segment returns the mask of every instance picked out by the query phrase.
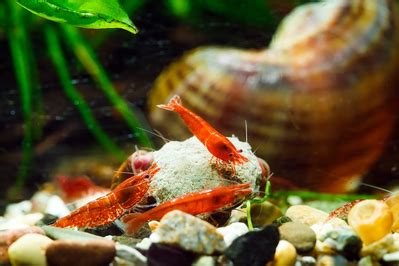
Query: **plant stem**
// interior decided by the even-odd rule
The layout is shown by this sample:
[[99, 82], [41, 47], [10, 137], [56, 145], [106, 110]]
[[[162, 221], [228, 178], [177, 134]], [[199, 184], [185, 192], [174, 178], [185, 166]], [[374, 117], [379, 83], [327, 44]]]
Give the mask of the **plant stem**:
[[124, 152], [123, 153], [101, 128], [101, 127], [97, 122], [89, 107], [84, 98], [76, 89], [71, 83], [71, 78], [67, 68], [67, 65], [64, 59], [65, 57], [62, 51], [59, 41], [58, 37], [53, 27], [47, 26], [45, 29], [46, 38], [50, 55], [55, 67], [66, 95], [67, 95], [74, 104], [79, 111], [88, 128], [98, 141], [102, 145], [110, 152], [116, 156], [119, 160], [123, 161], [127, 156]]
[[312, 200], [335, 201], [339, 201], [337, 200], [346, 201], [352, 201], [358, 199], [370, 199], [379, 197], [375, 195], [357, 194], [335, 194], [323, 193], [308, 191], [278, 191], [273, 193], [270, 197], [274, 199], [287, 198], [285, 197], [292, 196], [297, 196], [301, 198], [303, 200]]
[[120, 113], [125, 120], [131, 132], [135, 134], [140, 144], [146, 147], [153, 147], [151, 140], [145, 132], [137, 129], [143, 127], [125, 100], [118, 94], [113, 85], [106, 72], [96, 57], [94, 52], [84, 39], [82, 37], [77, 29], [67, 25], [60, 25], [65, 33], [65, 38], [82, 64], [90, 74], [111, 102]]
[[22, 20], [21, 11], [14, 0], [8, 0], [8, 5], [10, 13], [9, 16], [9, 22], [8, 37], [14, 66], [16, 75], [16, 79], [19, 87], [23, 119], [24, 123], [24, 133], [22, 143], [22, 157], [14, 187], [12, 189], [15, 193], [19, 192], [24, 184], [29, 172], [32, 162], [33, 123], [32, 122], [32, 82], [31, 72], [29, 71], [30, 67], [25, 57], [25, 56], [31, 52], [27, 49], [26, 43], [28, 38], [24, 24]]

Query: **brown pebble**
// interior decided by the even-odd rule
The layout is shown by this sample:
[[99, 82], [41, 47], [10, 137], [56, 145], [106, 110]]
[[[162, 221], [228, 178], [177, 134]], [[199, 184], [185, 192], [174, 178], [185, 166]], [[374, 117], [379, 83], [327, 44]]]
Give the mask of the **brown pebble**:
[[87, 241], [65, 240], [57, 240], [50, 244], [47, 249], [46, 252], [47, 261], [49, 266], [63, 266], [72, 265], [76, 266], [107, 265], [112, 262], [116, 254], [115, 244], [113, 241], [104, 239], [105, 240], [91, 240]]
[[30, 226], [30, 227], [15, 229], [8, 230], [3, 232], [0, 232], [0, 265], [7, 264], [8, 262], [8, 248], [11, 244], [24, 235], [30, 233], [35, 233], [45, 235], [44, 231], [39, 227], [35, 226]]

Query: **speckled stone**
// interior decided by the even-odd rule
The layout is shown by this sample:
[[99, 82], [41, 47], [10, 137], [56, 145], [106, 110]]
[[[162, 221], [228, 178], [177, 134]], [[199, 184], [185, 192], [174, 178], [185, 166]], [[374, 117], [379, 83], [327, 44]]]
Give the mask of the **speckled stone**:
[[360, 251], [362, 247], [362, 242], [358, 235], [354, 231], [349, 228], [343, 227], [345, 228], [331, 228], [322, 233], [319, 238], [316, 245], [316, 251], [319, 253], [335, 254], [336, 253], [340, 254], [350, 260], [355, 260], [359, 258]]
[[175, 210], [166, 214], [161, 220], [157, 228], [150, 238], [153, 242], [158, 242], [164, 244], [168, 244], [177, 246], [185, 250], [200, 254], [204, 254], [209, 255], [223, 252], [225, 248], [225, 244], [222, 233], [221, 235], [214, 226], [196, 217], [177, 210]]
[[394, 239], [392, 234], [389, 234], [383, 238], [368, 245], [363, 245], [363, 246], [360, 253], [362, 257], [366, 256], [370, 256], [374, 259], [378, 260], [382, 258], [384, 254], [385, 254], [397, 251], [395, 246], [394, 243]]
[[79, 266], [86, 266], [107, 265], [112, 262], [116, 254], [115, 242], [108, 240], [100, 240], [96, 239], [94, 240], [81, 241], [73, 240], [57, 240], [51, 243], [47, 248], [46, 255], [49, 265], [56, 266], [66, 266], [70, 265]]
[[316, 235], [313, 230], [309, 227], [303, 224], [296, 222], [289, 222], [282, 224], [279, 228], [280, 238], [286, 240], [295, 246], [298, 253], [305, 253], [310, 251], [314, 248], [316, 241]]
[[317, 258], [316, 266], [348, 266], [348, 261], [345, 257], [338, 255], [322, 255]]
[[[154, 196], [158, 203], [161, 203], [192, 192], [227, 184], [231, 184], [223, 178], [221, 178], [215, 168], [216, 160], [212, 160], [212, 155], [200, 141], [196, 137], [192, 137], [184, 141], [170, 141], [157, 151], [153, 151], [154, 161], [161, 169], [154, 178], [150, 185], [151, 196]], [[234, 181], [238, 181], [244, 183], [250, 182], [254, 187], [259, 183], [262, 178], [262, 171], [259, 165], [257, 158], [248, 143], [239, 141], [237, 138], [233, 137], [229, 140], [234, 144], [237, 149], [243, 149], [242, 154], [249, 159], [249, 162], [235, 166], [236, 174], [235, 172]]]

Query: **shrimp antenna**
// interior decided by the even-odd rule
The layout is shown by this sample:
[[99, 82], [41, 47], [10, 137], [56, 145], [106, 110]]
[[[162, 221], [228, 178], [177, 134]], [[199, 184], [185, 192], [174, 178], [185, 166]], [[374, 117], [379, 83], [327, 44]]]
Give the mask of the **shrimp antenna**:
[[392, 194], [393, 192], [389, 190], [373, 185], [361, 182], [360, 185], [361, 185], [372, 188], [386, 192]]
[[153, 131], [145, 129], [140, 127], [136, 127], [136, 128], [146, 132], [153, 135], [158, 137], [162, 139], [165, 143], [165, 144], [171, 141], [171, 140], [168, 139], [163, 136], [159, 131], [155, 130], [154, 129], [155, 133]]
[[245, 128], [245, 142], [249, 143], [248, 142], [248, 133], [247, 120], [244, 120]]

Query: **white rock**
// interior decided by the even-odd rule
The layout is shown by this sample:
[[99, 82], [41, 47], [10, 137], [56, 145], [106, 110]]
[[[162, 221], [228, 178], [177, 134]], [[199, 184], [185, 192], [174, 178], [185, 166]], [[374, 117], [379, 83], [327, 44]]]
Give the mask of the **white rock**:
[[7, 206], [5, 212], [4, 217], [9, 218], [14, 218], [20, 216], [22, 216], [30, 212], [32, 208], [32, 204], [29, 200], [25, 200], [18, 203], [10, 204]]
[[33, 265], [38, 266], [47, 265], [45, 253], [47, 247], [53, 240], [43, 235], [39, 234], [26, 234], [18, 239], [9, 247], [8, 252], [9, 259], [12, 265], [17, 266], [22, 265], [26, 266], [29, 265]]
[[146, 238], [142, 239], [142, 241], [136, 244], [136, 248], [138, 248], [144, 250], [148, 250], [150, 246], [153, 242], [149, 239], [151, 238]]
[[62, 217], [68, 215], [70, 212], [68, 208], [64, 202], [59, 196], [55, 195], [54, 195], [50, 197], [48, 203], [46, 207], [45, 212], [46, 213], [60, 217]]
[[[212, 155], [200, 141], [195, 136], [181, 142], [175, 141], [167, 142], [160, 150], [153, 152], [154, 160], [161, 169], [157, 174], [151, 183], [150, 187], [151, 195], [155, 197], [159, 203], [160, 203], [192, 192], [232, 183], [220, 177], [215, 168], [216, 161]], [[261, 170], [257, 158], [253, 153], [249, 144], [245, 142], [240, 142], [237, 138], [233, 137], [229, 138], [237, 149], [243, 149], [242, 154], [250, 160], [247, 163], [235, 166], [236, 172], [235, 180], [239, 180], [243, 183], [250, 182], [255, 190], [257, 182], [261, 179]]]
[[228, 246], [238, 237], [248, 232], [249, 230], [247, 226], [243, 223], [239, 222], [236, 222], [224, 227], [217, 228], [217, 231], [223, 235], [226, 246]]

